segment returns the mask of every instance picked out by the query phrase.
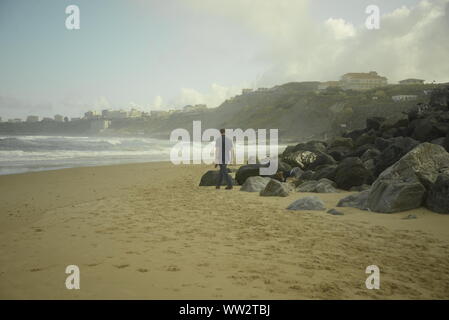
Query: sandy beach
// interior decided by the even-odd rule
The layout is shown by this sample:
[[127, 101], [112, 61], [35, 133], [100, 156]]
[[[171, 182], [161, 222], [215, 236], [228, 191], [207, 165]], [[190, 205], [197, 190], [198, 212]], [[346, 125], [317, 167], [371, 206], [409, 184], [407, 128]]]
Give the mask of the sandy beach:
[[[340, 208], [345, 216], [335, 216], [322, 212], [293, 212], [285, 209], [291, 202], [307, 194], [293, 193], [288, 198], [264, 198], [255, 193], [240, 192], [238, 187], [231, 191], [198, 186], [201, 177], [211, 166], [174, 166], [168, 162], [80, 168], [0, 176], [0, 299], [449, 299], [449, 215], [436, 214], [424, 209], [394, 214], [377, 214], [350, 208]], [[68, 290], [65, 286], [65, 268], [69, 265], [78, 265], [81, 273], [81, 290]], [[381, 290], [367, 290], [365, 268], [370, 265], [378, 265], [381, 271]], [[318, 194], [329, 209], [335, 207], [338, 200], [351, 193], [343, 192], [334, 194]], [[403, 219], [413, 213], [418, 219]]]

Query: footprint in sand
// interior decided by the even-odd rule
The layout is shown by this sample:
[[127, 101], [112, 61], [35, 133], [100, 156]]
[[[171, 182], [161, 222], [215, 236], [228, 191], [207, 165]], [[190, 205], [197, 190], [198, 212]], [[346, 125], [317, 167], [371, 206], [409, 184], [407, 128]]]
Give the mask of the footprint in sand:
[[128, 265], [130, 264], [123, 264], [121, 265], [115, 265], [113, 266], [119, 269], [122, 269], [130, 266]]
[[92, 267], [100, 265], [102, 263], [90, 263], [92, 264], [87, 264], [88, 267]]
[[41, 268], [33, 268], [28, 271], [32, 272], [38, 272], [44, 270]]
[[144, 268], [140, 268], [136, 270], [139, 272], [144, 273], [148, 272], [148, 269]]

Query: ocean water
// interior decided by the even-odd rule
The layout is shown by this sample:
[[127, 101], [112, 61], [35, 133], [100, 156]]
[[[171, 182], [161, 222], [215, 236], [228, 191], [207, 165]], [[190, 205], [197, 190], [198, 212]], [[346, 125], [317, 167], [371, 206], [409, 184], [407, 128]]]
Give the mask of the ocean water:
[[[213, 163], [213, 143], [192, 144], [193, 149], [189, 143], [179, 144], [164, 140], [145, 137], [80, 137], [58, 136], [0, 136], [0, 175], [11, 174], [76, 167], [148, 162], [169, 161], [172, 150], [177, 150], [181, 153], [186, 148], [190, 149], [192, 157], [195, 152], [200, 152], [203, 162]], [[245, 145], [238, 144], [236, 149], [242, 148], [246, 150], [245, 159], [249, 152], [256, 152], [257, 148], [254, 143], [245, 143]], [[286, 146], [276, 146], [276, 148], [282, 149]], [[172, 148], [179, 145], [180, 148]]]
[[143, 137], [79, 137], [57, 136], [0, 136], [0, 175], [66, 168], [88, 166], [94, 166], [116, 164], [163, 161], [169, 161], [170, 150], [173, 145], [167, 140], [162, 140]]

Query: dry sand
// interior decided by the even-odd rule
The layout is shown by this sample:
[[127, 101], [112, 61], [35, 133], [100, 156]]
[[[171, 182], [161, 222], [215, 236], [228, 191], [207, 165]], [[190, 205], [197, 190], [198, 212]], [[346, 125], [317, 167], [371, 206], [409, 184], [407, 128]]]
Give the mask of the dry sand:
[[[292, 212], [284, 209], [292, 202], [305, 194], [294, 193], [287, 198], [262, 198], [257, 194], [198, 186], [201, 175], [212, 167], [200, 166], [174, 166], [168, 163], [152, 163], [88, 168], [80, 168], [5, 176], [0, 176], [0, 299], [7, 299], [241, 299], [384, 299], [412, 298], [423, 299], [449, 299], [449, 215], [440, 215], [422, 209], [396, 214], [377, 214], [342, 207], [345, 216], [333, 216], [323, 212]], [[74, 264], [81, 269], [81, 290], [67, 290], [65, 286], [65, 267]], [[381, 269], [381, 290], [366, 290], [365, 267], [375, 264]], [[347, 193], [317, 195], [331, 208]], [[418, 217], [414, 220], [404, 220], [411, 212]]]

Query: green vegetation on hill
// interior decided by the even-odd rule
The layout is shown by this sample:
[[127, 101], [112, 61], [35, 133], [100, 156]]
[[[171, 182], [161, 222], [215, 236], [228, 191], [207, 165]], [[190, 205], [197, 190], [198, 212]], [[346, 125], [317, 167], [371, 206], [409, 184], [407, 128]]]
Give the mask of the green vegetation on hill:
[[[239, 128], [243, 129], [254, 128], [279, 129], [279, 135], [282, 140], [297, 140], [328, 137], [340, 134], [344, 130], [350, 130], [364, 127], [366, 117], [381, 116], [387, 116], [394, 119], [403, 117], [403, 113], [418, 103], [427, 103], [429, 98], [424, 91], [433, 89], [437, 85], [392, 85], [367, 91], [342, 90], [338, 88], [329, 88], [319, 92], [315, 90], [317, 85], [313, 82], [306, 83], [290, 83], [275, 87], [265, 92], [258, 92], [237, 96], [226, 101], [217, 108], [196, 114], [175, 114], [165, 119], [154, 120], [148, 123], [145, 132], [151, 134], [168, 135], [170, 131], [176, 128], [182, 128], [191, 129], [193, 120], [201, 120], [204, 128]], [[396, 95], [416, 95], [418, 99], [412, 101], [394, 102], [391, 97]]]

